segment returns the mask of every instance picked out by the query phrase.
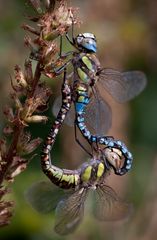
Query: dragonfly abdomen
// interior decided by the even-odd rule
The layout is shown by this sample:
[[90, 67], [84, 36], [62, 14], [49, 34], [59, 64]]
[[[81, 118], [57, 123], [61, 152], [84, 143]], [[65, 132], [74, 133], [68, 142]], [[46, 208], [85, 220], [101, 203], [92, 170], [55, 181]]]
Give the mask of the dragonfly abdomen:
[[[85, 84], [78, 84], [76, 90], [76, 100], [75, 104], [76, 116], [76, 121], [77, 125], [80, 130], [82, 134], [87, 140], [90, 144], [94, 143], [94, 142], [101, 145], [105, 145], [105, 146], [110, 148], [111, 149], [115, 148], [120, 150], [125, 159], [123, 166], [115, 168], [112, 163], [113, 168], [114, 167], [116, 174], [121, 175], [125, 174], [127, 172], [131, 169], [132, 163], [133, 157], [132, 159], [132, 154], [130, 153], [125, 145], [125, 144], [118, 140], [115, 140], [109, 137], [105, 136], [92, 135], [90, 131], [88, 129], [85, 123], [85, 116], [84, 118], [85, 113], [85, 109], [90, 100], [89, 97], [88, 93], [88, 89]], [[108, 157], [109, 162], [111, 162], [112, 154]], [[117, 165], [121, 165], [120, 163]]]
[[74, 187], [78, 184], [79, 178], [79, 174], [76, 173], [72, 171], [69, 172], [69, 171], [56, 167], [52, 164], [50, 153], [54, 143], [59, 130], [64, 120], [66, 115], [70, 108], [72, 99], [71, 98], [71, 90], [69, 86], [65, 74], [62, 89], [62, 105], [55, 121], [50, 131], [49, 135], [48, 135], [44, 144], [41, 156], [41, 162], [42, 168], [44, 172], [54, 184], [61, 187], [62, 188], [69, 188]]
[[79, 173], [78, 173], [75, 171], [57, 168], [57, 167], [54, 166], [49, 168], [45, 171], [45, 173], [53, 183], [61, 188], [65, 189], [69, 189], [74, 188], [79, 184], [80, 178]]

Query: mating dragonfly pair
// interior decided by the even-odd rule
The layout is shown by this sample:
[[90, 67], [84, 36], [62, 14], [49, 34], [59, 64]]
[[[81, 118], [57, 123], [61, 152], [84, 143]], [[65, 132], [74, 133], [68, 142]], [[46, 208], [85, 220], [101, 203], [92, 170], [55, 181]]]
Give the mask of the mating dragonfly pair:
[[[140, 93], [146, 85], [146, 77], [142, 72], [136, 71], [121, 73], [112, 69], [102, 69], [98, 60], [95, 54], [97, 49], [96, 44], [96, 39], [94, 35], [90, 33], [79, 34], [79, 35], [71, 40], [67, 34], [68, 41], [77, 49], [72, 52], [72, 57], [61, 68], [56, 70], [56, 74], [60, 74], [64, 71], [64, 78], [62, 88], [62, 99], [60, 108], [58, 99], [54, 106], [55, 112], [59, 110], [58, 114], [49, 134], [46, 139], [42, 152], [41, 161], [43, 171], [54, 185], [58, 186], [57, 190], [51, 183], [42, 182], [34, 184], [27, 192], [26, 196], [28, 200], [36, 210], [45, 213], [50, 212], [55, 209], [55, 231], [61, 235], [65, 235], [73, 232], [79, 225], [83, 217], [84, 211], [84, 203], [90, 189], [92, 189], [94, 194], [94, 214], [97, 219], [102, 220], [119, 220], [127, 217], [131, 209], [130, 205], [122, 201], [117, 195], [112, 188], [106, 185], [106, 178], [112, 169], [118, 175], [123, 175], [130, 170], [132, 163], [132, 156], [125, 145], [120, 140], [116, 140], [112, 137], [101, 135], [107, 131], [110, 126], [111, 120], [111, 110], [98, 88], [99, 84], [102, 89], [106, 89], [117, 101], [122, 102], [129, 100]], [[67, 114], [68, 122], [72, 122], [75, 127], [77, 126], [92, 148], [91, 160], [83, 164], [79, 169], [75, 170], [62, 169], [53, 165], [50, 153], [60, 128]], [[75, 68], [73, 69], [70, 83], [65, 70], [70, 63]], [[69, 109], [74, 102], [74, 108]], [[68, 53], [64, 58], [70, 54]]]

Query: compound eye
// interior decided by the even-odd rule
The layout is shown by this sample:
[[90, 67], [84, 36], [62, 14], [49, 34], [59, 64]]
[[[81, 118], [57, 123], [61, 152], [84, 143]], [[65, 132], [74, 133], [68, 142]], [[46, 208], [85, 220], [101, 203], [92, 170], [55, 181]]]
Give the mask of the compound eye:
[[77, 43], [80, 44], [81, 43], [83, 39], [82, 36], [78, 36], [77, 39]]
[[107, 160], [113, 167], [117, 172], [122, 167], [124, 163], [124, 158], [123, 160], [122, 154], [120, 150], [115, 148], [109, 149], [111, 148], [106, 148], [104, 151], [105, 156]]
[[83, 35], [81, 33], [76, 36], [78, 37], [83, 37]]
[[90, 44], [93, 44], [93, 39], [87, 39], [86, 42]]

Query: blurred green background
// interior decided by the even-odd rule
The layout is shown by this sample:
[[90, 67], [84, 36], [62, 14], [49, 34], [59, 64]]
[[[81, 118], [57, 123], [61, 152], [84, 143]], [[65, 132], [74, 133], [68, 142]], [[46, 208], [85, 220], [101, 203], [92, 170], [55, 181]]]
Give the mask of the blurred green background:
[[[75, 32], [92, 32], [97, 36], [98, 46], [98, 55], [103, 66], [114, 68], [121, 70], [141, 70], [146, 73], [148, 80], [147, 86], [140, 96], [136, 98], [128, 104], [120, 105], [109, 99], [111, 105], [113, 110], [113, 126], [109, 133], [126, 142], [133, 153], [134, 157], [134, 162], [132, 170], [127, 176], [119, 178], [111, 176], [110, 182], [114, 189], [121, 195], [125, 194], [125, 198], [133, 203], [135, 209], [132, 218], [126, 223], [121, 224], [109, 223], [99, 223], [87, 214], [79, 229], [75, 234], [65, 237], [65, 239], [128, 239], [132, 240], [139, 239], [151, 240], [156, 239], [157, 209], [157, 188], [156, 186], [157, 174], [157, 100], [157, 19], [156, 15], [157, 3], [155, 0], [120, 0], [81, 0], [83, 1], [70, 0], [71, 5], [80, 7], [80, 17], [83, 23]], [[62, 239], [53, 232], [53, 216], [43, 216], [35, 212], [24, 199], [24, 192], [33, 182], [42, 180], [46, 178], [41, 171], [40, 166], [40, 148], [37, 157], [32, 160], [27, 170], [17, 177], [13, 185], [13, 193], [10, 197], [16, 201], [16, 206], [11, 224], [7, 227], [0, 229], [0, 239], [7, 240], [11, 239], [36, 240]], [[29, 51], [24, 47], [23, 40], [25, 33], [20, 27], [25, 20], [25, 13], [29, 11], [26, 1], [22, 0], [0, 1], [0, 57], [0, 105], [1, 109], [7, 103], [10, 89], [10, 83], [9, 74], [13, 73], [14, 64], [19, 64], [23, 66], [25, 58], [28, 57]], [[87, 158], [82, 151], [74, 142], [73, 130], [67, 127], [64, 127], [56, 142], [54, 149], [55, 163], [58, 161], [60, 166], [73, 167], [78, 167], [80, 163]], [[44, 138], [48, 132], [51, 124], [50, 122], [45, 125], [35, 124], [29, 129], [34, 137], [38, 136]], [[54, 94], [58, 92], [60, 85], [45, 79], [52, 88]], [[0, 130], [4, 126], [5, 120], [0, 112]], [[45, 113], [52, 119], [51, 108]], [[69, 152], [69, 145], [72, 147]]]

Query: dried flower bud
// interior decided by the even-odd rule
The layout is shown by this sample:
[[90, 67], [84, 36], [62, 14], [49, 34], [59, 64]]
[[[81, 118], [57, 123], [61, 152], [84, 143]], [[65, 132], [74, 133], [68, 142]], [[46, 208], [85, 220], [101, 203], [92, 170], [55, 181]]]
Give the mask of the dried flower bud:
[[39, 146], [42, 141], [40, 138], [37, 138], [32, 140], [28, 143], [26, 144], [28, 145], [26, 145], [24, 150], [26, 154], [30, 154], [31, 153]]
[[25, 66], [24, 73], [26, 81], [28, 84], [31, 84], [33, 80], [33, 75], [32, 64], [30, 60], [26, 60], [25, 62]]
[[27, 36], [28, 37], [25, 37], [24, 41], [26, 46], [29, 47], [30, 51], [30, 58], [38, 61], [40, 57], [40, 51], [39, 53], [40, 49], [39, 46], [36, 45], [32, 43], [31, 38]]
[[51, 63], [53, 61], [54, 57], [57, 52], [57, 48], [56, 43], [52, 42], [47, 42], [47, 46], [44, 47], [41, 55], [43, 65], [46, 66], [46, 65]]
[[13, 182], [15, 177], [20, 174], [20, 173], [26, 169], [28, 162], [28, 161], [17, 156], [13, 158], [15, 158], [19, 161], [14, 160], [16, 159], [12, 160], [17, 163], [15, 164], [10, 167], [8, 172], [7, 173], [6, 177], [5, 177], [8, 182]]
[[[32, 114], [36, 111], [37, 111], [39, 106], [43, 106], [47, 105], [47, 99], [48, 101], [50, 94], [50, 90], [49, 92], [48, 88], [44, 88], [41, 84], [41, 87], [36, 87], [36, 91], [34, 93], [34, 97], [30, 98], [25, 101], [25, 105], [24, 106], [21, 110], [19, 116], [21, 120], [23, 123], [23, 125], [25, 121], [25, 123], [32, 122], [38, 122], [47, 121], [47, 117], [43, 116], [35, 115]], [[43, 91], [39, 91], [42, 90], [43, 88]]]
[[37, 109], [39, 106], [47, 104], [46, 103], [44, 99], [42, 99], [42, 95], [39, 97], [34, 97], [26, 100], [25, 105], [25, 107], [21, 113], [20, 112], [21, 119], [27, 122], [33, 121], [34, 122], [38, 122], [39, 118], [44, 119], [46, 118], [41, 116], [35, 115], [33, 117], [33, 114]]
[[26, 132], [23, 131], [20, 136], [19, 139], [17, 146], [17, 151], [19, 155], [25, 155], [30, 153], [34, 151], [38, 146], [41, 142], [41, 140], [42, 139], [38, 138], [31, 140], [31, 136], [30, 133]]
[[42, 104], [38, 105], [37, 109], [35, 110], [38, 112], [39, 112], [43, 111], [47, 109], [47, 107], [50, 97], [52, 94], [51, 89], [47, 87], [46, 87], [44, 83], [40, 83], [40, 85], [39, 83], [35, 90], [34, 95], [38, 98], [39, 95], [42, 100], [43, 98]]
[[11, 97], [14, 101], [15, 105], [17, 109], [22, 110], [22, 108], [23, 108], [18, 96], [17, 95], [16, 93], [14, 93], [10, 94]]
[[[30, 26], [27, 24], [22, 24], [22, 26], [21, 26], [25, 31], [29, 31], [29, 32], [34, 34], [38, 36], [40, 36], [40, 32], [34, 28]], [[27, 47], [27, 42], [25, 42], [25, 43]]]
[[51, 41], [53, 40], [60, 35], [62, 35], [66, 32], [67, 32], [70, 26], [72, 26], [72, 24], [76, 24], [79, 23], [75, 15], [77, 9], [72, 8], [68, 8], [67, 5], [66, 1], [63, 0], [59, 2], [59, 6], [52, 12], [54, 13], [49, 12], [43, 15], [39, 22], [39, 26], [41, 26], [41, 38], [45, 39], [43, 40]]
[[28, 117], [24, 120], [28, 123], [36, 123], [45, 122], [49, 119], [45, 116], [35, 115], [30, 116], [32, 117]]
[[27, 87], [27, 83], [25, 79], [24, 75], [21, 69], [17, 64], [15, 67], [15, 78], [16, 82], [19, 87], [26, 88]]

